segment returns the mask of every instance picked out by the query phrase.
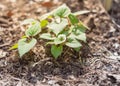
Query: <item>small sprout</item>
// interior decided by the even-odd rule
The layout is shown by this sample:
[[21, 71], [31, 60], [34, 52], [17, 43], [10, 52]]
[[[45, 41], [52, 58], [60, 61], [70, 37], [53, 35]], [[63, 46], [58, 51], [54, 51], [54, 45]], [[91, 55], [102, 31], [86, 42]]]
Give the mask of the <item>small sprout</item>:
[[[17, 44], [16, 44], [12, 47], [9, 49], [14, 49], [18, 48], [18, 50], [20, 57], [21, 57], [28, 52], [34, 47], [37, 42], [38, 36], [35, 35], [39, 35], [39, 38], [48, 41], [44, 44], [47, 45], [51, 45], [51, 53], [56, 60], [62, 53], [63, 51], [63, 46], [67, 46], [73, 49], [78, 52], [82, 46], [81, 41], [86, 42], [86, 35], [85, 33], [86, 29], [90, 29], [82, 23], [76, 16], [80, 14], [81, 14], [81, 12], [71, 13], [71, 11], [64, 3], [63, 5], [52, 11], [51, 12], [44, 15], [40, 17], [40, 21], [38, 21], [34, 19], [28, 19], [24, 21], [23, 20], [23, 25], [29, 24], [27, 25], [29, 25], [27, 30], [25, 32], [25, 36], [20, 39]], [[88, 11], [86, 11], [82, 13], [88, 13]]]

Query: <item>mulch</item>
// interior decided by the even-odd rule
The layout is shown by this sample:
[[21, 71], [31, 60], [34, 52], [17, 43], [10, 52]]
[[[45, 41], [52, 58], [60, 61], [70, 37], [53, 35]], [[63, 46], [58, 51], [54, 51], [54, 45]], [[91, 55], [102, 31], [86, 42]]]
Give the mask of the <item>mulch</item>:
[[[0, 86], [119, 86], [120, 84], [120, 28], [120, 13], [119, 4], [120, 4], [119, 0], [114, 0], [113, 6], [111, 10], [110, 9], [109, 14], [105, 10], [99, 0], [55, 0], [49, 1], [51, 0], [17, 0], [1, 0], [0, 7]], [[81, 10], [87, 10], [92, 11], [89, 13], [80, 15], [79, 18], [82, 21], [91, 29], [86, 32], [87, 36], [87, 44], [83, 44], [83, 47], [79, 53], [76, 52], [72, 50], [71, 49], [67, 50], [68, 52], [63, 55], [58, 59], [54, 60], [49, 52], [49, 50], [50, 46], [44, 46], [42, 40], [40, 40], [34, 49], [28, 53], [22, 58], [19, 58], [17, 51], [18, 50], [14, 50], [10, 51], [9, 48], [15, 43], [24, 35], [25, 29], [21, 24], [21, 22], [25, 19], [29, 18], [33, 18], [37, 19], [40, 16], [63, 4], [64, 3], [65, 3], [71, 8], [72, 12], [75, 12]]]

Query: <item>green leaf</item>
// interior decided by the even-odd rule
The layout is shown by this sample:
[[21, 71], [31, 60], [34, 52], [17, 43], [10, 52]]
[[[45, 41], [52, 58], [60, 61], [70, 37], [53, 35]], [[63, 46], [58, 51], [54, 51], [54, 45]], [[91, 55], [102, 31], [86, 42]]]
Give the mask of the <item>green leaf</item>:
[[24, 20], [21, 24], [23, 25], [30, 24], [34, 22], [36, 22], [36, 20], [31, 18], [29, 19]]
[[37, 23], [36, 23], [27, 29], [25, 33], [27, 37], [28, 36], [34, 36], [38, 34], [40, 31], [41, 33], [41, 27], [38, 21]]
[[67, 36], [68, 34], [69, 36], [70, 31], [69, 27], [68, 29], [62, 31], [58, 34], [63, 34]]
[[82, 46], [79, 41], [78, 41], [74, 39], [72, 41], [70, 38], [70, 41], [66, 42], [66, 46], [68, 46], [72, 48], [77, 48]]
[[59, 58], [57, 57], [61, 55], [63, 48], [63, 46], [59, 45], [61, 46], [52, 45], [51, 50], [51, 52], [55, 59]]
[[78, 52], [80, 51], [80, 47], [76, 48], [73, 49]]
[[79, 11], [72, 14], [76, 16], [78, 15], [90, 13], [90, 11], [88, 10], [81, 10], [83, 11]]
[[86, 29], [90, 30], [90, 28], [88, 27], [80, 21], [79, 20], [78, 27], [80, 28], [82, 28], [80, 29], [85, 31]]
[[25, 35], [20, 38], [27, 38], [27, 36]]
[[18, 51], [20, 55], [21, 58], [23, 55], [29, 51], [30, 51], [30, 49], [34, 47], [37, 42], [37, 40], [33, 38], [28, 42], [25, 42], [28, 40], [25, 38], [21, 39], [18, 41]]
[[66, 19], [61, 19], [61, 22], [59, 23], [57, 23], [54, 21], [47, 26], [50, 30], [51, 29], [57, 36], [68, 24], [68, 20]]
[[[86, 42], [86, 34], [82, 32], [76, 33], [77, 31], [76, 32], [72, 32], [68, 37], [68, 38], [81, 40], [82, 41]], [[78, 31], [79, 31], [79, 30], [78, 29]]]
[[72, 34], [71, 32], [72, 37], [73, 37], [79, 40], [86, 42], [86, 35], [83, 30], [80, 29], [82, 28], [77, 27], [75, 29], [74, 27]]
[[18, 43], [17, 43], [13, 45], [9, 50], [17, 49], [18, 47]]
[[78, 35], [76, 35], [76, 39], [86, 42], [86, 34], [85, 33], [81, 33]]
[[61, 22], [61, 18], [59, 17], [54, 17], [56, 23], [60, 23]]
[[78, 33], [81, 32], [85, 33], [86, 29], [85, 27], [81, 25], [76, 25], [78, 26], [74, 27], [73, 32], [77, 31], [76, 32]]
[[54, 43], [57, 44], [55, 45], [60, 44], [66, 41], [66, 35], [62, 34], [58, 35], [58, 36], [54, 41]]
[[50, 33], [44, 33], [40, 35], [40, 39], [41, 38], [49, 40], [54, 40], [55, 38], [56, 37], [52, 37]]
[[73, 32], [66, 38], [71, 39], [75, 39], [76, 37], [74, 33]]
[[56, 16], [63, 17], [67, 17], [71, 12], [69, 8], [69, 7], [64, 4], [62, 5], [53, 11], [53, 15]]
[[46, 45], [51, 44], [51, 45], [55, 44], [54, 41], [50, 41], [46, 43]]
[[73, 25], [78, 23], [79, 21], [76, 16], [72, 15], [74, 14], [69, 14], [69, 16], [68, 16], [70, 20], [70, 21]]
[[47, 20], [42, 20], [40, 23], [41, 28], [45, 28], [43, 27], [47, 26], [48, 22]]

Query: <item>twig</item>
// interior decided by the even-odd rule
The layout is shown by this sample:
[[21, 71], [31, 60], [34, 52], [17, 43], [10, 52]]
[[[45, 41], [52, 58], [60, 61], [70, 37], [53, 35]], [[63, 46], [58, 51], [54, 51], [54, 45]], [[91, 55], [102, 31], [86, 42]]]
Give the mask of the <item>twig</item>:
[[59, 81], [72, 82], [80, 82], [78, 81], [84, 82], [84, 80], [78, 80], [80, 79], [73, 80], [67, 79], [69, 80], [65, 79], [64, 79], [56, 77], [52, 77], [44, 76], [45, 78], [55, 80]]
[[36, 65], [41, 63], [42, 62], [50, 60], [50, 58], [45, 58], [33, 64], [32, 67], [35, 67]]
[[69, 48], [66, 48], [66, 49], [62, 56], [63, 58], [65, 55], [65, 53], [66, 55], [69, 50]]
[[0, 48], [5, 46], [10, 45], [11, 41], [7, 42], [9, 43], [5, 43], [1, 45], [0, 44]]

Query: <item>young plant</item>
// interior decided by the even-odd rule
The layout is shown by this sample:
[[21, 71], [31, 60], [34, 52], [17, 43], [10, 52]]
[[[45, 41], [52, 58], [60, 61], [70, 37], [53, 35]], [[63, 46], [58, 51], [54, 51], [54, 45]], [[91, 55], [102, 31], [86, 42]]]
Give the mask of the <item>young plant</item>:
[[[27, 24], [29, 25], [27, 30], [25, 32], [25, 36], [21, 39], [19, 40], [17, 44], [16, 44], [10, 49], [14, 49], [18, 48], [18, 51], [20, 55], [21, 58], [22, 56], [33, 48], [37, 42], [37, 41], [36, 37], [39, 37], [41, 39], [47, 40], [46, 45], [51, 45], [51, 53], [56, 60], [59, 57], [63, 51], [63, 46], [67, 46], [76, 50], [79, 51], [79, 50], [82, 46], [81, 41], [86, 42], [86, 37], [85, 30], [89, 27], [87, 27], [75, 16], [79, 15], [80, 12], [75, 13], [71, 13], [71, 11], [64, 3], [63, 5], [59, 7], [51, 12], [44, 15], [39, 18], [39, 21], [32, 19], [28, 19], [22, 22], [24, 23], [21, 24]], [[38, 35], [40, 36], [36, 36], [37, 35]]]

